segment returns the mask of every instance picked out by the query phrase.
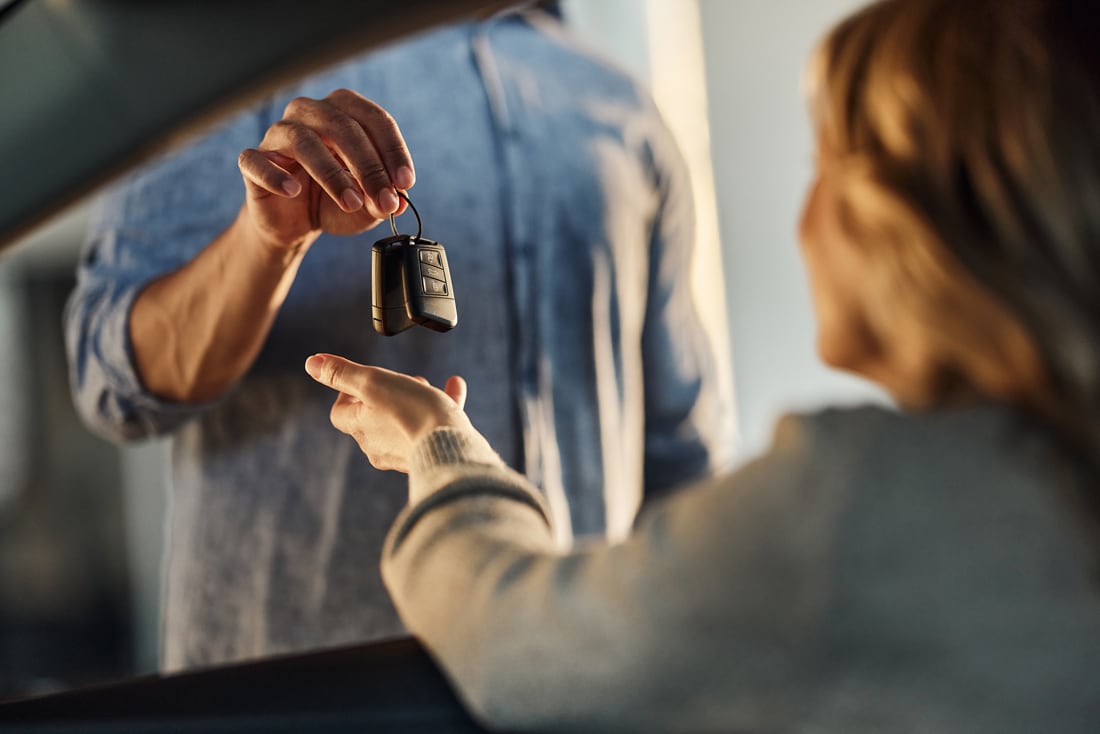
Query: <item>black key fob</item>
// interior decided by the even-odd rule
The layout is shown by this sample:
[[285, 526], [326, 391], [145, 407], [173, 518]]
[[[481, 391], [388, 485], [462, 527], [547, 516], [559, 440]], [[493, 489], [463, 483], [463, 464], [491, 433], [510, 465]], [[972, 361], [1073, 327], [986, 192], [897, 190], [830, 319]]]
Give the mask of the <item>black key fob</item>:
[[439, 332], [449, 331], [457, 325], [457, 313], [451, 278], [444, 248], [436, 242], [407, 235], [398, 235], [375, 242], [372, 249], [372, 314], [375, 330], [380, 334], [391, 336], [418, 324]]
[[449, 331], [457, 325], [457, 312], [450, 272], [444, 247], [440, 244], [420, 237], [420, 217], [405, 194], [399, 190], [398, 194], [408, 202], [418, 220], [418, 232], [416, 236], [398, 234], [392, 215], [390, 221], [394, 235], [374, 243], [372, 250], [372, 317], [375, 330], [382, 335], [392, 336], [418, 324], [439, 332]]

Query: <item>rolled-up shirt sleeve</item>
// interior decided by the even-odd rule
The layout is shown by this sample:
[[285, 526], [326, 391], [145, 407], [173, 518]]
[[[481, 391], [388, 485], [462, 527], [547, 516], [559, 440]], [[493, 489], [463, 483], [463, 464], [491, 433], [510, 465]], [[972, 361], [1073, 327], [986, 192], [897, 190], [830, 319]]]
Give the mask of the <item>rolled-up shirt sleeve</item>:
[[150, 282], [185, 265], [230, 224], [242, 205], [244, 193], [236, 163], [240, 150], [255, 145], [263, 131], [259, 113], [249, 113], [219, 127], [193, 145], [157, 159], [111, 189], [96, 202], [77, 270], [77, 283], [64, 312], [64, 327], [72, 393], [79, 415], [92, 430], [114, 441], [136, 440], [169, 433], [205, 409], [207, 405], [171, 403], [160, 399], [145, 388], [136, 369], [129, 327], [130, 313], [139, 294]]

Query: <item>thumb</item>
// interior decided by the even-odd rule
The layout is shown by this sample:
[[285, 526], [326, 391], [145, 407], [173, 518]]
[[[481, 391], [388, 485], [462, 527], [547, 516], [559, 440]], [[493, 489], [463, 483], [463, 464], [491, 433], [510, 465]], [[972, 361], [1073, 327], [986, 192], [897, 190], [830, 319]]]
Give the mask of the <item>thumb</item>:
[[461, 377], [456, 375], [449, 378], [446, 383], [444, 391], [457, 405], [459, 409], [463, 409], [467, 398], [467, 382]]

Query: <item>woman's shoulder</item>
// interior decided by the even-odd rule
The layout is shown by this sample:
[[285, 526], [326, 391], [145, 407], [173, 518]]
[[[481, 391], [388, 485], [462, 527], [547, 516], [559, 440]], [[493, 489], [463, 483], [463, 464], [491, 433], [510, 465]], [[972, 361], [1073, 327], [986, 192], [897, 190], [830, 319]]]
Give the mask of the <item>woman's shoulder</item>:
[[1003, 463], [1004, 453], [1032, 458], [1050, 453], [1053, 438], [1040, 426], [1008, 406], [992, 403], [981, 403], [919, 412], [904, 411], [878, 405], [825, 408], [818, 411], [786, 415], [778, 421], [775, 436], [776, 441], [790, 440], [789, 436], [797, 436], [806, 444], [841, 456], [856, 455], [866, 460], [897, 461], [912, 457], [923, 461], [950, 462], [957, 456], [966, 455], [966, 464], [971, 465], [987, 456]]
[[915, 413], [874, 406], [835, 408], [787, 416], [778, 421], [772, 445], [766, 456], [770, 463], [798, 467], [796, 483], [845, 495], [854, 506], [890, 508], [902, 513], [973, 511], [977, 517], [990, 508], [1017, 507], [1023, 517], [1041, 510], [1046, 515], [1059, 504], [1058, 493], [1074, 469], [1050, 432], [1005, 405], [985, 404]]
[[[874, 548], [871, 557], [900, 557], [911, 547], [925, 547], [919, 563], [937, 568], [928, 578], [964, 567], [982, 570], [975, 578], [1035, 564], [1072, 567], [1081, 579], [1087, 572], [1077, 542], [1084, 527], [1073, 496], [1082, 480], [1088, 480], [1079, 464], [1063, 450], [1051, 431], [1006, 405], [984, 404], [917, 413], [901, 412], [878, 407], [830, 409], [783, 419], [777, 429], [775, 447], [796, 442], [802, 477], [818, 477], [821, 491], [841, 497], [846, 535], [843, 543], [859, 556]], [[936, 539], [934, 547], [926, 547], [930, 538]]]

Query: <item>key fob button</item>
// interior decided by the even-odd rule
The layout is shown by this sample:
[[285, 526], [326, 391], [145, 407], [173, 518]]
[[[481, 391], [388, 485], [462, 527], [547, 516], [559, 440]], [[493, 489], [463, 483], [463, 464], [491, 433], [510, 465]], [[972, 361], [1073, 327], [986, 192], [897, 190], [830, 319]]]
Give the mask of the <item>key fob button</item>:
[[423, 279], [424, 292], [426, 295], [445, 296], [447, 295], [447, 285], [444, 281], [435, 279], [430, 277], [424, 277]]
[[422, 259], [421, 268], [421, 274], [426, 277], [446, 282], [445, 271], [440, 267], [439, 267], [424, 263]]
[[441, 268], [442, 264], [441, 254], [437, 251], [424, 249], [419, 252], [420, 261], [425, 264]]

